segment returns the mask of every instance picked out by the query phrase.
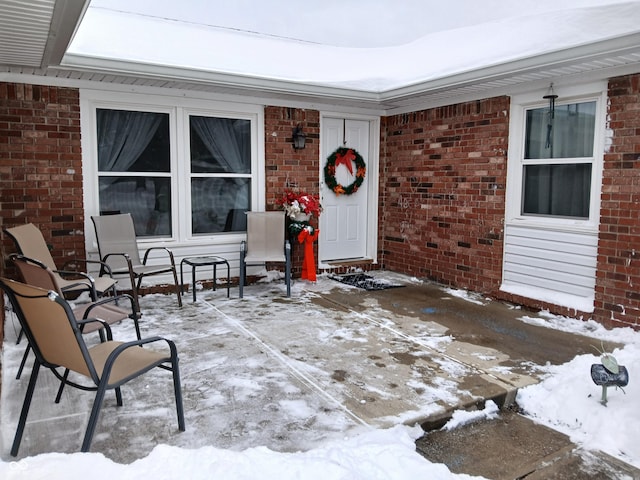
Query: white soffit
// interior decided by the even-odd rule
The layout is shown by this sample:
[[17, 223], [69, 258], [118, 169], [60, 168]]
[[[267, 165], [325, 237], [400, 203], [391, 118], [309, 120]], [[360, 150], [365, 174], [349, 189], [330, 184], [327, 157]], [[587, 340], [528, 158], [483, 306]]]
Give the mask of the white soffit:
[[38, 67], [60, 63], [81, 17], [89, 2], [84, 0], [0, 0], [0, 65], [9, 65], [33, 67]]

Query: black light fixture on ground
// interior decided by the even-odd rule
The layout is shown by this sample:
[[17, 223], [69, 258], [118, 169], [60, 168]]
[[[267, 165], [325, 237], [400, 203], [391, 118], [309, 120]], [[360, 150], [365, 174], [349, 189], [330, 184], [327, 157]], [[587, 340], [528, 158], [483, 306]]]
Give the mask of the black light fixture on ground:
[[305, 147], [306, 135], [302, 131], [302, 127], [299, 125], [293, 130], [292, 141], [294, 149], [304, 149]]
[[600, 403], [607, 406], [607, 387], [616, 387], [621, 388], [627, 386], [629, 381], [629, 375], [625, 366], [618, 365], [617, 361], [613, 355], [605, 352], [603, 347], [601, 354], [601, 364], [592, 364], [591, 369], [591, 376], [594, 383], [602, 387], [602, 395]]

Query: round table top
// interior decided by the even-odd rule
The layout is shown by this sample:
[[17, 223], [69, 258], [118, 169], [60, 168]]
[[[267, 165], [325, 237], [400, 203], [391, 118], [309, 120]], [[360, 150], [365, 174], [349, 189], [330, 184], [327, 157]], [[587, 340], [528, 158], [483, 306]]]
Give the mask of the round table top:
[[220, 263], [227, 263], [227, 260], [221, 257], [217, 256], [201, 256], [197, 257], [188, 257], [183, 259], [180, 263], [186, 263], [192, 265], [208, 265]]

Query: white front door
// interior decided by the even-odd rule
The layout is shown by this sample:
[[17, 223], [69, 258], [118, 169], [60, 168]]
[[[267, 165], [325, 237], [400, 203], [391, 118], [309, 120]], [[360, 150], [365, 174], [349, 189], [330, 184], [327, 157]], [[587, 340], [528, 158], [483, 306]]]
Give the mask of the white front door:
[[[369, 168], [370, 148], [370, 122], [365, 120], [354, 120], [326, 117], [322, 123], [321, 146], [322, 163], [321, 182], [321, 200], [323, 212], [320, 218], [319, 255], [320, 262], [325, 264], [334, 261], [360, 259], [367, 257], [367, 236], [369, 224], [368, 216], [369, 212], [368, 203], [371, 178], [375, 176]], [[339, 147], [354, 149], [363, 159], [368, 168], [362, 184], [357, 191], [349, 195], [338, 195], [332, 190], [328, 188], [324, 180], [324, 167], [329, 156]], [[347, 166], [341, 164], [336, 167], [335, 177], [338, 183], [344, 186], [350, 186], [355, 180], [355, 161], [350, 172]]]

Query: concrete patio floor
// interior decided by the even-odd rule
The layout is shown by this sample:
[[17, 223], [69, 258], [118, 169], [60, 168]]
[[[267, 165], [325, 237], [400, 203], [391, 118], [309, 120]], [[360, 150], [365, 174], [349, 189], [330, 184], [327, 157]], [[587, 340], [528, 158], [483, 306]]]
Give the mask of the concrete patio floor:
[[[226, 289], [198, 291], [195, 303], [187, 293], [180, 309], [173, 295], [147, 295], [141, 300], [143, 336], [160, 335], [174, 340], [179, 350], [187, 430], [178, 432], [169, 372], [157, 369], [123, 387], [124, 407], [117, 408], [112, 393], [106, 398], [91, 449], [119, 463], [129, 463], [145, 456], [160, 442], [189, 449], [209, 445], [236, 450], [259, 446], [285, 452], [310, 449], [327, 440], [342, 438], [370, 428], [384, 428], [399, 424], [420, 424], [429, 431], [442, 425], [454, 410], [481, 407], [490, 398], [501, 406], [513, 403], [517, 389], [539, 381], [542, 365], [566, 363], [578, 354], [593, 353], [593, 339], [526, 324], [516, 318], [536, 314], [480, 297], [459, 297], [436, 285], [385, 272], [374, 274], [403, 287], [370, 292], [347, 286], [321, 275], [316, 284], [296, 280], [288, 299], [280, 282], [246, 286], [244, 299], [237, 299], [237, 288], [226, 298]], [[47, 371], [40, 376], [18, 458], [50, 452], [69, 453], [79, 451], [93, 395], [67, 387], [60, 405], [53, 403], [58, 381]], [[9, 452], [30, 371], [28, 367], [19, 381], [14, 378], [26, 342], [16, 346], [17, 320], [10, 315], [6, 323], [2, 362], [2, 392], [0, 410], [0, 459], [11, 462]], [[124, 323], [114, 327], [114, 338], [134, 339], [133, 325]]]

